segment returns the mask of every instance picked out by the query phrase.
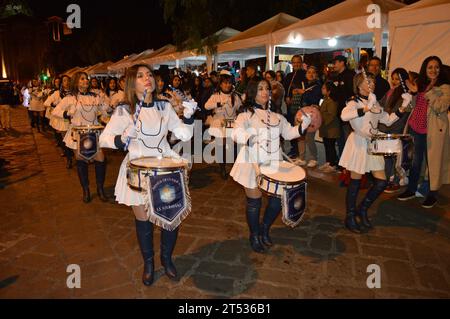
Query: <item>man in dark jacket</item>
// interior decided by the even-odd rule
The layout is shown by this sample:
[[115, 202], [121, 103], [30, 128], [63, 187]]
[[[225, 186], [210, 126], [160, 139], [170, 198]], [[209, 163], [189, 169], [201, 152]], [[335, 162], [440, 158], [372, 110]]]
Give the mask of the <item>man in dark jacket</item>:
[[[283, 83], [284, 88], [285, 92], [285, 100], [287, 108], [287, 119], [291, 125], [295, 125], [295, 116], [299, 106], [294, 103], [294, 94], [301, 98], [300, 92], [297, 91], [302, 88], [302, 83], [306, 83], [306, 71], [302, 68], [303, 62], [301, 55], [294, 55], [291, 60], [293, 71], [286, 76]], [[297, 157], [298, 155], [297, 140], [291, 140], [291, 150], [288, 155], [292, 157]]]
[[381, 59], [375, 56], [369, 60], [368, 69], [368, 71], [373, 74], [374, 74], [375, 78], [375, 90], [374, 94], [376, 95], [378, 101], [380, 101], [385, 95], [389, 90], [390, 88], [389, 82], [382, 77], [380, 73], [381, 73]]
[[[354, 95], [353, 88], [353, 79], [355, 72], [347, 68], [347, 58], [341, 55], [334, 57], [334, 75], [331, 79], [334, 84], [336, 88], [335, 94], [338, 107], [338, 118], [340, 119], [341, 113], [345, 106], [348, 99], [349, 99]], [[347, 138], [351, 131], [350, 127], [348, 122], [343, 122], [340, 120], [340, 136], [337, 141], [339, 150], [339, 156], [342, 154], [345, 144]]]

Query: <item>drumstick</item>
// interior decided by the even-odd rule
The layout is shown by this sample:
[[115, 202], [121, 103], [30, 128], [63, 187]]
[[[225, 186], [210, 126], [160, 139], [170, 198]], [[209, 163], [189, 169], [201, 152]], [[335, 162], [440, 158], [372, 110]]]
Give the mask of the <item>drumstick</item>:
[[280, 150], [283, 157], [289, 162], [294, 165], [298, 165], [296, 164], [295, 164], [293, 160], [286, 154], [285, 154], [281, 148], [280, 146]]
[[[408, 93], [408, 91], [404, 81], [400, 73], [398, 73], [398, 74], [402, 88], [404, 92], [404, 93]], [[411, 101], [408, 105], [408, 108], [412, 108], [411, 105]]]
[[[133, 116], [133, 124], [135, 128], [141, 110], [147, 94], [147, 90], [144, 90], [143, 97], [143, 98], [140, 102], [136, 108], [135, 112]], [[128, 148], [131, 141], [131, 137], [127, 137], [126, 143], [124, 148], [125, 152]]]

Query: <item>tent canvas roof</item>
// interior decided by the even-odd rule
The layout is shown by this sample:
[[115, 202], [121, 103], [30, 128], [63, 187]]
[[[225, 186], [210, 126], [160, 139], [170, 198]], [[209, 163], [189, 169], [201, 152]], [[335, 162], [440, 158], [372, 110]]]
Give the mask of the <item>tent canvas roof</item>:
[[[171, 48], [159, 54], [154, 56], [147, 60], [147, 63], [156, 64], [168, 61], [173, 61], [179, 59], [207, 60], [205, 56], [198, 56], [196, 50], [186, 50], [182, 52], [178, 52], [175, 46], [172, 46]], [[219, 30], [212, 35], [218, 36], [218, 40], [221, 41], [225, 40], [240, 33], [240, 32], [234, 29], [226, 27]]]
[[432, 55], [439, 56], [444, 64], [450, 64], [450, 31], [450, 1], [446, 0], [422, 0], [411, 5], [389, 13], [390, 28], [389, 41], [391, 46], [390, 53], [389, 69], [393, 70], [397, 67], [403, 67], [408, 70], [415, 71], [419, 71], [421, 64], [425, 58]]
[[108, 67], [109, 70], [114, 71], [119, 70], [123, 68], [122, 65], [124, 63], [130, 59], [134, 58], [137, 54], [133, 53], [114, 63]]
[[404, 4], [391, 0], [347, 0], [343, 2], [308, 17], [274, 33], [273, 36], [274, 44], [278, 45], [290, 43], [295, 44], [295, 38], [301, 40], [310, 40], [370, 33], [375, 30], [368, 27], [367, 21], [370, 13], [367, 6], [375, 4], [379, 6], [381, 11], [381, 24], [384, 31], [387, 31], [387, 13], [392, 10], [396, 10], [405, 6]]
[[244, 31], [222, 42], [218, 46], [218, 53], [254, 47], [264, 46], [268, 41], [270, 34], [301, 20], [286, 13], [280, 13]]

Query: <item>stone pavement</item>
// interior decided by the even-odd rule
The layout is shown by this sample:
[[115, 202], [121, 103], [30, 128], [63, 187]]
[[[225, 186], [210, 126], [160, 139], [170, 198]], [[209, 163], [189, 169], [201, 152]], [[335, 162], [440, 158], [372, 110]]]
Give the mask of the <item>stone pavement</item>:
[[[371, 210], [376, 229], [369, 234], [355, 235], [343, 229], [345, 188], [339, 188], [336, 176], [323, 176], [316, 170], [308, 171], [308, 212], [299, 227], [290, 230], [277, 219], [272, 232], [275, 245], [264, 255], [253, 253], [248, 246], [248, 232], [245, 219], [245, 197], [241, 188], [230, 179], [222, 181], [216, 165], [194, 165], [190, 187], [194, 210], [182, 225], [175, 253], [175, 263], [181, 275], [180, 281], [171, 283], [162, 272], [158, 254], [156, 258], [156, 280], [152, 287], [144, 287], [140, 281], [142, 262], [136, 239], [133, 216], [130, 208], [113, 203], [103, 203], [96, 197], [94, 167], [90, 166], [90, 177], [93, 200], [89, 205], [81, 202], [81, 192], [75, 168], [68, 171], [50, 133], [31, 132], [23, 107], [12, 110], [14, 132], [0, 132], [0, 157], [8, 160], [7, 171], [0, 173], [0, 298], [430, 298], [450, 298], [450, 216], [448, 188], [444, 189], [439, 205], [431, 210], [422, 210], [417, 201], [405, 204], [384, 195]], [[108, 162], [106, 189], [111, 197], [123, 153], [107, 151]], [[67, 274], [66, 269], [69, 264], [78, 264], [81, 268], [81, 289], [69, 289], [66, 285]], [[381, 270], [381, 289], [369, 289], [366, 284], [369, 264], [378, 264]], [[155, 235], [155, 247], [159, 247], [159, 230]]]

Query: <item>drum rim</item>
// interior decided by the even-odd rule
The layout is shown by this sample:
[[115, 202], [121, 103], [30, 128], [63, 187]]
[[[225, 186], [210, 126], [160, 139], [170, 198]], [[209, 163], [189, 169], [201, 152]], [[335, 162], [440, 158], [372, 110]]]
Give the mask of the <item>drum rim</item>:
[[75, 130], [84, 130], [88, 129], [93, 130], [98, 130], [106, 128], [104, 127], [106, 126], [98, 125], [88, 125], [84, 126], [73, 126], [72, 129]]
[[[305, 178], [302, 179], [297, 181], [291, 182], [276, 180], [262, 173], [260, 173], [259, 177], [265, 177], [268, 181], [272, 182], [276, 182], [282, 185], [295, 185], [304, 181], [306, 181], [306, 175], [305, 173]], [[258, 185], [259, 187], [259, 182]]]
[[[142, 166], [135, 164], [132, 163], [133, 160], [143, 159], [146, 158], [158, 158], [156, 157], [145, 156], [143, 157], [136, 158], [128, 161], [128, 167], [131, 168], [139, 169], [144, 170], [163, 171], [174, 171], [182, 169], [187, 169], [188, 167], [188, 163], [180, 163], [180, 166], [168, 167], [154, 167]], [[173, 157], [163, 157], [164, 160], [164, 158], [168, 158], [173, 159]]]
[[405, 139], [410, 139], [413, 137], [409, 134], [406, 134], [389, 133], [385, 134], [378, 134], [372, 135], [371, 140], [388, 140]]
[[391, 156], [400, 154], [402, 152], [370, 152], [368, 149], [368, 153], [369, 155], [380, 156]]

